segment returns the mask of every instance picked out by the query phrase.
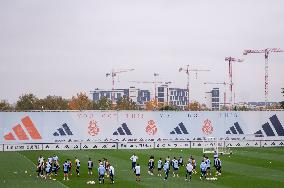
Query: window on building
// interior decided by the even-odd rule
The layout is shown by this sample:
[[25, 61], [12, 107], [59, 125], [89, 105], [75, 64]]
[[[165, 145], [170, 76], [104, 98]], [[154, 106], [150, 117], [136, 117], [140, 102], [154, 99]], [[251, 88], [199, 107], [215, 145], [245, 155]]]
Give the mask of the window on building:
[[164, 87], [158, 87], [158, 92], [164, 92]]

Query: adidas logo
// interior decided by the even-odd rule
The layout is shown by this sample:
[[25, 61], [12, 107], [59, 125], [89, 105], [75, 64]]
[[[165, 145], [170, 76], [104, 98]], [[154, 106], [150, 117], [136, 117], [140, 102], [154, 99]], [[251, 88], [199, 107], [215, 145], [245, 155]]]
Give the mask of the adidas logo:
[[244, 134], [243, 131], [239, 125], [239, 124], [240, 123], [236, 122], [235, 121], [234, 126], [230, 127], [230, 129], [226, 131], [226, 134]]
[[189, 134], [183, 123], [181, 123], [183, 122], [179, 123], [177, 127], [175, 127], [173, 131], [170, 132], [170, 134]]
[[132, 135], [132, 134], [128, 127], [126, 123], [123, 123], [122, 126], [117, 129], [118, 130], [114, 132], [113, 135]]
[[[4, 135], [4, 139], [7, 140], [16, 140], [16, 138], [19, 140], [38, 140], [42, 139], [41, 135], [40, 134], [36, 128], [34, 124], [30, 118], [31, 117], [27, 116], [22, 119], [21, 120], [21, 121], [23, 125], [19, 124], [18, 124], [11, 129], [14, 130], [8, 133], [9, 134]], [[29, 137], [30, 135], [30, 139]]]
[[[262, 130], [258, 130], [258, 131], [254, 133], [256, 137], [262, 137], [265, 135], [262, 133], [266, 133], [264, 134], [269, 137], [270, 136], [284, 136], [284, 129], [277, 116], [275, 115], [274, 115], [269, 118], [269, 119], [272, 125], [272, 127], [267, 121], [266, 123], [262, 125]], [[274, 127], [274, 131], [273, 129]], [[275, 133], [276, 131], [276, 135]]]
[[57, 129], [57, 131], [52, 134], [55, 136], [60, 136], [73, 135], [73, 134], [70, 129], [68, 125], [65, 123], [62, 125], [62, 128]]

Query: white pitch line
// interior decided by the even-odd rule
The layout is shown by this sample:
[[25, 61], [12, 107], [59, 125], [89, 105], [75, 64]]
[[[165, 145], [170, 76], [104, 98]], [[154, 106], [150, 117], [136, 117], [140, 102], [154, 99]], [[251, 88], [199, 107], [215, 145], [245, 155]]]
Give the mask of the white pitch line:
[[[24, 158], [31, 163], [36, 167], [36, 164], [34, 163], [28, 158], [24, 155], [18, 152], [15, 152], [18, 154], [22, 157]], [[69, 187], [57, 180], [55, 181], [64, 187], [67, 188], [69, 188]]]

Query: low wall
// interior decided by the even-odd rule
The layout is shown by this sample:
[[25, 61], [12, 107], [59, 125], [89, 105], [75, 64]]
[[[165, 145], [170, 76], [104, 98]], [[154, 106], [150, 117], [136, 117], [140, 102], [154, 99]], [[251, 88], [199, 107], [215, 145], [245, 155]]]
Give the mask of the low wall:
[[[105, 143], [101, 142], [97, 143], [62, 143], [40, 144], [0, 144], [0, 151], [16, 151], [49, 150], [85, 150], [108, 149], [151, 149], [158, 148], [156, 149], [169, 148], [202, 148], [216, 145], [216, 142], [202, 141], [180, 141], [174, 142], [109, 142]], [[239, 140], [241, 141], [235, 140], [236, 141], [229, 140], [231, 141], [219, 141], [218, 143], [219, 147], [239, 148], [242, 147], [284, 147], [284, 140]]]

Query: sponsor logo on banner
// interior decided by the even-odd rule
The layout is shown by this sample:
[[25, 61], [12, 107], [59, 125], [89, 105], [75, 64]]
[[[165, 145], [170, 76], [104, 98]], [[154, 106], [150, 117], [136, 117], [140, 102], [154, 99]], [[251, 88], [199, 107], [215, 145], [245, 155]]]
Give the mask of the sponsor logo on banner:
[[117, 128], [117, 130], [112, 134], [115, 135], [132, 135], [132, 134], [126, 123], [123, 123], [122, 126]]
[[244, 134], [242, 128], [240, 127], [238, 122], [236, 122], [235, 121], [234, 126], [230, 127], [229, 130], [226, 131], [226, 134]]
[[149, 120], [151, 121], [148, 121], [148, 125], [146, 127], [146, 133], [150, 135], [155, 135], [156, 134], [158, 129], [157, 128], [154, 121], [153, 120]]
[[[266, 123], [262, 125], [262, 130], [259, 130], [253, 134], [255, 134], [255, 137], [263, 137], [263, 130], [265, 134], [265, 135], [269, 137], [272, 136], [284, 136], [284, 130], [283, 126], [280, 122], [277, 116], [275, 115], [274, 115], [269, 118], [269, 119], [272, 125], [272, 127], [269, 122], [266, 122]], [[273, 127], [275, 130], [275, 131], [272, 129]]]
[[261, 141], [261, 147], [277, 147], [282, 146], [283, 148], [284, 144], [284, 141], [283, 140], [281, 141], [271, 141], [263, 140], [265, 141]]
[[[32, 121], [29, 116], [27, 116], [22, 119], [21, 118], [22, 125], [20, 124], [18, 124], [11, 129], [14, 130], [10, 132], [5, 135], [4, 134], [4, 139], [9, 141], [12, 140], [30, 140], [31, 137], [31, 140], [41, 140], [42, 138], [36, 127]], [[29, 137], [30, 135], [30, 139]]]
[[189, 134], [186, 128], [183, 123], [182, 121], [181, 123], [179, 123], [177, 127], [175, 127], [173, 131], [170, 132], [170, 134]]
[[16, 145], [12, 144], [14, 145], [10, 144], [12, 145], [8, 144], [5, 144], [4, 147], [4, 151], [18, 151], [33, 150], [42, 150], [42, 144], [14, 144]]
[[149, 149], [154, 148], [154, 143], [144, 142], [142, 143], [118, 143], [118, 149]]
[[225, 141], [225, 147], [260, 147], [261, 143], [261, 141], [247, 141], [243, 140], [245, 141]]
[[190, 142], [166, 142], [164, 143], [155, 143], [155, 148], [190, 148]]
[[57, 129], [57, 131], [52, 134], [55, 136], [68, 136], [66, 135], [70, 136], [73, 135], [73, 134], [70, 129], [68, 125], [65, 123], [61, 126], [61, 127]]
[[87, 149], [117, 149], [117, 143], [83, 143], [82, 142], [81, 147], [82, 150]]
[[79, 142], [78, 144], [72, 143], [67, 143], [69, 144], [65, 143], [67, 144], [61, 143], [63, 144], [43, 144], [43, 150], [79, 150], [81, 149], [80, 144]]
[[213, 127], [210, 120], [206, 119], [204, 122], [202, 129], [202, 130], [204, 134], [208, 135], [212, 134], [213, 130]]
[[96, 121], [95, 120], [91, 120], [89, 123], [88, 130], [89, 135], [93, 136], [97, 136], [95, 135], [99, 134], [100, 130], [98, 126]]

